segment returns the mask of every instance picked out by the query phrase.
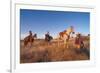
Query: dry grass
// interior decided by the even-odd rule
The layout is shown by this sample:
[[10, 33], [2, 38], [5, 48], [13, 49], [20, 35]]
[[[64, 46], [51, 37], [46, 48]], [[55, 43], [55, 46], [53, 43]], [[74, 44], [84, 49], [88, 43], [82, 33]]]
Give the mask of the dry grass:
[[52, 42], [48, 44], [48, 43], [43, 40], [35, 40], [32, 46], [33, 47], [26, 47], [26, 49], [23, 45], [23, 41], [21, 41], [20, 50], [20, 63], [28, 63], [43, 62], [48, 62], [63, 61], [68, 61], [83, 60], [89, 60], [89, 40], [86, 40], [84, 41], [85, 45], [86, 48], [79, 50], [78, 50], [74, 47], [73, 40], [69, 42], [69, 48], [65, 48], [62, 41], [61, 40], [60, 45], [58, 48], [57, 40], [52, 40]]

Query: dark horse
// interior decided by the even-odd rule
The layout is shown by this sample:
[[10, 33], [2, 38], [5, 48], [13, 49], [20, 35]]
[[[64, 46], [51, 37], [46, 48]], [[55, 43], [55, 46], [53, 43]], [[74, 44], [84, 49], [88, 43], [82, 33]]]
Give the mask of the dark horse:
[[35, 38], [37, 38], [37, 34], [32, 35], [32, 33], [33, 32], [29, 31], [29, 35], [28, 36], [24, 38], [24, 46], [27, 46], [29, 43], [31, 47], [32, 46], [32, 42], [33, 43]]
[[49, 42], [54, 38], [48, 34], [45, 34], [45, 41], [47, 42]]

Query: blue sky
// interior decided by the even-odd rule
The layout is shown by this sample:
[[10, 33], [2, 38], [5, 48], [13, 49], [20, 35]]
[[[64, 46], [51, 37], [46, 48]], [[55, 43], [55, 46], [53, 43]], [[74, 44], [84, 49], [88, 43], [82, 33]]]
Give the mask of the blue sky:
[[33, 10], [25, 9], [21, 9], [20, 12], [20, 23], [21, 37], [25, 36], [28, 32], [30, 29], [33, 33], [37, 33], [37, 34], [39, 38], [43, 38], [45, 33], [48, 31], [49, 31], [52, 36], [55, 37], [56, 37], [58, 33], [62, 31], [67, 29], [68, 27], [73, 26], [74, 26], [75, 30], [75, 32], [79, 32], [83, 34], [89, 34], [90, 32], [90, 13], [86, 12], [76, 12], [60, 11], [55, 11], [39, 10]]

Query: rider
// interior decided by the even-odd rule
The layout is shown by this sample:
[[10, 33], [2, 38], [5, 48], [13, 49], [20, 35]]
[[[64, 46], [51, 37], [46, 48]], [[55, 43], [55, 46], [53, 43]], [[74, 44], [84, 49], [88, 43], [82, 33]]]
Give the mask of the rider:
[[32, 31], [30, 29], [29, 34], [29, 38], [31, 42], [33, 38], [33, 36]]
[[45, 35], [45, 40], [49, 42], [51, 41], [52, 37], [51, 37], [49, 32], [48, 31]]
[[32, 31], [30, 29], [29, 34], [29, 36], [32, 36]]

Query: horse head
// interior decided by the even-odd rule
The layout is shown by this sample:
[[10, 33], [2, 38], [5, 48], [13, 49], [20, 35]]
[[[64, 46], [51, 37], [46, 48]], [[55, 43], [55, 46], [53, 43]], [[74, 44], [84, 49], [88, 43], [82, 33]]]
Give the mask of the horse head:
[[37, 38], [37, 34], [35, 33], [33, 36], [33, 38]]

